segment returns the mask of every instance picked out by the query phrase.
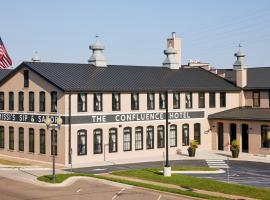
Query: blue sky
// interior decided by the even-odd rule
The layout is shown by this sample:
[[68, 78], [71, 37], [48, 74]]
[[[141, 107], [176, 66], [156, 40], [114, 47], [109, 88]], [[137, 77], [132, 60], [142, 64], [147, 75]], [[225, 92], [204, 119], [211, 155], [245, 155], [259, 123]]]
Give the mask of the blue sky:
[[137, 0], [132, 1], [116, 0], [110, 1], [100, 0], [96, 1], [88, 0], [38, 0], [0, 0], [1, 12], [1, 22], [0, 35], [14, 63], [13, 68], [23, 61], [30, 60], [36, 50], [43, 61], [86, 63], [90, 55], [89, 46], [95, 39], [96, 34], [100, 34], [100, 39], [106, 47], [105, 54], [109, 64], [149, 65], [160, 66], [165, 57], [163, 53], [166, 38], [174, 31], [182, 40], [182, 63], [186, 63], [190, 59], [197, 59], [204, 62], [209, 62], [214, 66], [221, 68], [230, 68], [235, 59], [233, 55], [237, 50], [238, 43], [242, 44], [243, 50], [247, 55], [247, 63], [250, 67], [261, 66], [270, 66], [270, 0], [225, 0], [221, 1], [213, 0], [166, 0]]

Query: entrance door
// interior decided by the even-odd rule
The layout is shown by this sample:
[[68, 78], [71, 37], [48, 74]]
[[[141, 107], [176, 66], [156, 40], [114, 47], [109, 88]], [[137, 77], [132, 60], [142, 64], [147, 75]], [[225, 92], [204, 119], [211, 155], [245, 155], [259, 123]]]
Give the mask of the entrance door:
[[237, 124], [231, 123], [230, 126], [230, 145], [234, 139], [235, 141], [237, 137], [235, 136], [237, 136], [236, 132], [237, 134], [236, 125]]
[[224, 134], [223, 127], [223, 123], [218, 123], [218, 135], [217, 133], [218, 139], [218, 150], [224, 150], [224, 144], [223, 146], [224, 142]]
[[249, 148], [249, 140], [248, 129], [248, 125], [246, 124], [242, 124], [242, 152], [247, 152], [248, 154]]

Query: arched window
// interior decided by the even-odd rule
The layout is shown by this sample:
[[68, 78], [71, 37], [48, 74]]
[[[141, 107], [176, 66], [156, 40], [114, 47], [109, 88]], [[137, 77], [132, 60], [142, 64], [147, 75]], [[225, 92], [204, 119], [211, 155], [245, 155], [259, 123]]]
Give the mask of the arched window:
[[141, 127], [136, 127], [135, 130], [135, 150], [142, 150], [143, 148], [143, 128]]
[[175, 125], [171, 125], [170, 128], [170, 147], [176, 147], [177, 145], [177, 126]]
[[[57, 142], [58, 144], [57, 131], [55, 130], [51, 130], [51, 155], [57, 155], [58, 153], [58, 149], [57, 144], [58, 146]], [[55, 131], [54, 133], [53, 135], [53, 131]]]
[[189, 125], [187, 124], [183, 124], [182, 129], [182, 145], [184, 146], [188, 146], [189, 144]]
[[58, 92], [55, 91], [51, 92], [51, 112], [57, 112], [57, 93]]
[[24, 87], [29, 87], [29, 71], [28, 70], [24, 70]]
[[4, 126], [0, 126], [0, 148], [4, 148], [5, 146], [5, 137], [4, 130]]
[[18, 98], [19, 104], [19, 111], [24, 111], [24, 92], [19, 92]]
[[9, 92], [9, 110], [12, 111], [14, 110], [14, 92]]
[[34, 111], [34, 92], [30, 91], [32, 92], [29, 92], [29, 111]]
[[9, 127], [9, 150], [14, 150], [14, 127]]
[[159, 125], [157, 128], [157, 147], [160, 148], [164, 148], [165, 144], [165, 138], [164, 127], [163, 125]]
[[201, 130], [200, 123], [195, 123], [194, 126], [194, 140], [195, 140], [199, 143], [197, 144], [201, 144]]
[[94, 138], [93, 137], [94, 145], [94, 154], [101, 154], [103, 150], [102, 145], [103, 147], [102, 130], [103, 129], [95, 129], [94, 132], [93, 136]]
[[131, 129], [130, 127], [126, 127], [125, 129], [124, 127], [123, 134], [123, 150], [126, 151], [131, 151], [132, 149], [132, 142], [131, 144], [132, 138], [131, 133]]
[[20, 127], [19, 130], [19, 151], [24, 151], [24, 128]]
[[148, 126], [146, 130], [147, 137], [146, 140], [146, 148], [149, 149], [153, 149], [154, 147], [154, 127], [152, 126]]
[[87, 131], [85, 130], [79, 130], [77, 134], [77, 154], [80, 155], [87, 155]]
[[45, 93], [46, 92], [42, 91], [39, 93], [39, 111], [41, 112], [45, 112], [45, 107], [46, 109], [45, 102], [46, 102]]
[[269, 125], [261, 125], [261, 147], [264, 148], [270, 148], [270, 142], [268, 137], [270, 136], [268, 135], [269, 133], [270, 135], [269, 130], [270, 132]]
[[40, 129], [40, 154], [45, 154], [46, 152], [46, 140], [45, 129]]
[[29, 128], [29, 152], [30, 152], [34, 153], [35, 141], [34, 136], [35, 138], [34, 133], [34, 129], [33, 128]]
[[0, 110], [4, 110], [5, 108], [5, 103], [4, 92], [0, 92]]
[[117, 146], [118, 148], [117, 143], [117, 130], [116, 128], [113, 128], [109, 129], [109, 153], [116, 152], [117, 152]]

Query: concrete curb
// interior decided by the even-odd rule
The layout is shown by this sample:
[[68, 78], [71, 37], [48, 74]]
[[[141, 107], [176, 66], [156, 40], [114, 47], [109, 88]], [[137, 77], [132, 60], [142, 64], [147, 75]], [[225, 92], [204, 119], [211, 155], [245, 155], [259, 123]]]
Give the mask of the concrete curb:
[[175, 174], [218, 174], [225, 173], [225, 171], [221, 169], [214, 171], [173, 171], [170, 173]]

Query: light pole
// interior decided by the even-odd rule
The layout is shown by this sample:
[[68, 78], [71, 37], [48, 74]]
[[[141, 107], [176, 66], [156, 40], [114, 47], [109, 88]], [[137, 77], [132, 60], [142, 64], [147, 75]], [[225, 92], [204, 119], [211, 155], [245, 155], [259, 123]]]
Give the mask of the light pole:
[[45, 123], [47, 127], [47, 129], [52, 129], [52, 142], [51, 140], [52, 146], [52, 157], [53, 155], [52, 163], [53, 161], [52, 166], [53, 164], [52, 177], [54, 184], [56, 180], [55, 171], [55, 157], [56, 153], [55, 151], [56, 143], [55, 138], [56, 128], [59, 129], [62, 124], [62, 122], [63, 122], [61, 117], [59, 116], [58, 115], [56, 122], [58, 123], [54, 124], [51, 123], [53, 123], [51, 119], [51, 117], [47, 116], [45, 122]]

